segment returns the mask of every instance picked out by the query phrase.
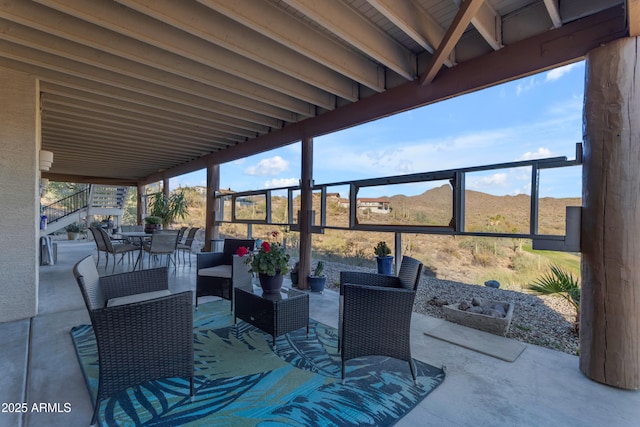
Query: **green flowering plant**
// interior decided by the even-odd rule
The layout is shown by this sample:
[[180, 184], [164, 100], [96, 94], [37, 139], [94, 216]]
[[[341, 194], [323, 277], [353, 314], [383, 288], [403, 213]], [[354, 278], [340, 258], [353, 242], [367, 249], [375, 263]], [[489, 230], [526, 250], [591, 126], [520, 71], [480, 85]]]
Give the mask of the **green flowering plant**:
[[288, 266], [290, 255], [285, 252], [285, 249], [278, 240], [279, 235], [279, 231], [272, 231], [271, 236], [276, 240], [272, 243], [264, 241], [257, 252], [250, 253], [248, 259], [244, 262], [249, 265], [251, 272], [273, 276], [277, 274], [286, 274], [289, 270]]

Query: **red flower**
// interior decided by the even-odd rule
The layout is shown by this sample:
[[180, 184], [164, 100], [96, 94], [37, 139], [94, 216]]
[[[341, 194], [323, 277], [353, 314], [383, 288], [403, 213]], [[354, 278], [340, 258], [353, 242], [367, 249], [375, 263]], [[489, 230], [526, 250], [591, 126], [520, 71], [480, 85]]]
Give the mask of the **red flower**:
[[248, 254], [249, 252], [248, 248], [246, 247], [239, 247], [236, 252], [237, 255], [241, 257]]
[[278, 231], [274, 231], [271, 233], [273, 238], [277, 238], [279, 236], [279, 232]]
[[265, 241], [264, 241], [261, 246], [262, 250], [266, 253], [270, 252], [270, 246], [269, 242]]

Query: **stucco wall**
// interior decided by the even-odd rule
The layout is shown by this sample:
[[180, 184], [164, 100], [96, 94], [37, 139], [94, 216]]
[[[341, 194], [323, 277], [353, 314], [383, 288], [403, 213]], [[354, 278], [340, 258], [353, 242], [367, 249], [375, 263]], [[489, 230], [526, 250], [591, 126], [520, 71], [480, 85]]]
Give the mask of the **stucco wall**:
[[37, 311], [38, 267], [37, 251], [39, 234], [38, 226], [39, 210], [38, 181], [39, 124], [38, 81], [32, 76], [0, 68], [0, 140], [0, 322], [22, 319], [34, 316]]

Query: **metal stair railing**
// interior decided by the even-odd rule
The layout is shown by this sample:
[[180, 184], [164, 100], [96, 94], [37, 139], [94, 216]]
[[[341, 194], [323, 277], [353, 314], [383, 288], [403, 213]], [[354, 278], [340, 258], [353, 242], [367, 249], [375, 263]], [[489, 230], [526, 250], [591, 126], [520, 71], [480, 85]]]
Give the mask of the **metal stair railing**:
[[47, 220], [49, 224], [53, 223], [88, 207], [90, 188], [89, 186], [86, 188], [46, 206], [42, 207], [42, 214], [47, 216]]

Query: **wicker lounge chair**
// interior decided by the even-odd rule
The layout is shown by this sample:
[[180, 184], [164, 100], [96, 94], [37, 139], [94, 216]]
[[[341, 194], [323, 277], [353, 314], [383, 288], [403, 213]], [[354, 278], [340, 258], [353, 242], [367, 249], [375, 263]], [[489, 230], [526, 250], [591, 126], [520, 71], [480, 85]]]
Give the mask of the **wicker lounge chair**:
[[251, 282], [251, 274], [248, 267], [244, 262], [245, 257], [239, 257], [235, 255], [239, 247], [247, 247], [252, 250], [255, 244], [255, 240], [229, 239], [224, 239], [223, 252], [206, 252], [197, 254], [196, 303], [196, 309], [198, 306], [198, 297], [209, 295], [218, 296], [231, 301], [231, 308], [233, 308], [233, 286], [248, 286]]
[[345, 380], [345, 365], [348, 360], [367, 355], [381, 355], [408, 361], [414, 382], [416, 380], [415, 367], [411, 357], [410, 340], [410, 326], [414, 300], [423, 265], [419, 260], [404, 256], [398, 277], [373, 273], [346, 271], [340, 273], [340, 289], [339, 348], [342, 354], [342, 380]]
[[194, 396], [194, 375], [192, 290], [171, 295], [168, 289], [168, 275], [166, 267], [100, 277], [91, 255], [74, 265], [73, 272], [80, 288], [90, 317], [97, 343], [99, 363], [99, 383], [92, 421], [95, 425], [101, 401], [106, 398], [133, 386], [155, 379], [175, 377], [188, 377], [190, 381], [190, 395]]

